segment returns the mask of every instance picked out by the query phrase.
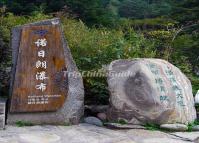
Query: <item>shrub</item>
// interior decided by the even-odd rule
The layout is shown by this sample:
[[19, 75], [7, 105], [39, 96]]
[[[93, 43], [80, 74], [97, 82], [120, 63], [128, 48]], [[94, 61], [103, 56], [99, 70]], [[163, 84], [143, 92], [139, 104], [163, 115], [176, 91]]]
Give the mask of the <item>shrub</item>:
[[[64, 32], [65, 32], [65, 36], [71, 49], [73, 56], [74, 57], [79, 69], [83, 71], [97, 71], [101, 69], [103, 65], [108, 65], [111, 61], [119, 59], [140, 58], [147, 58], [147, 57], [151, 58], [156, 56], [156, 51], [154, 47], [154, 43], [148, 40], [141, 34], [136, 33], [131, 27], [125, 32], [121, 29], [117, 30], [113, 29], [101, 28], [95, 29], [97, 28], [88, 28], [82, 21], [78, 21], [64, 18], [62, 20]], [[91, 103], [89, 99], [91, 99], [92, 103], [99, 104], [108, 104], [108, 89], [105, 77], [99, 78], [92, 78], [84, 77], [84, 84], [86, 91], [86, 103]]]
[[[193, 74], [193, 64], [197, 66], [198, 62], [194, 62], [194, 60], [190, 58], [197, 55], [197, 53], [188, 54], [180, 50], [180, 48], [183, 42], [188, 44], [192, 43], [194, 37], [190, 37], [186, 38], [182, 37], [177, 38], [173, 43], [171, 42], [173, 31], [169, 31], [158, 29], [152, 31], [148, 31], [136, 32], [132, 27], [132, 21], [125, 20], [125, 23], [115, 29], [105, 28], [104, 27], [98, 28], [92, 27], [88, 27], [80, 20], [76, 20], [69, 18], [61, 17], [63, 30], [74, 58], [80, 71], [96, 71], [101, 70], [103, 65], [108, 65], [111, 61], [119, 59], [144, 58], [163, 58], [168, 60], [174, 64], [182, 70], [192, 81], [194, 93], [199, 89], [198, 85], [199, 78]], [[30, 16], [14, 16], [13, 14], [9, 13], [4, 16], [0, 17], [0, 45], [1, 65], [0, 63], [1, 70], [11, 66], [11, 51], [9, 45], [11, 28], [15, 26], [46, 19], [53, 17], [50, 15], [45, 15], [41, 13], [36, 12]], [[96, 78], [88, 77], [84, 77], [84, 84], [86, 92], [86, 104], [108, 104], [108, 90], [106, 79], [106, 77]], [[189, 45], [190, 50], [197, 46], [195, 41], [193, 46]], [[167, 25], [172, 23], [164, 23], [163, 26]], [[184, 46], [183, 49], [187, 49]], [[185, 41], [187, 38], [187, 42]]]

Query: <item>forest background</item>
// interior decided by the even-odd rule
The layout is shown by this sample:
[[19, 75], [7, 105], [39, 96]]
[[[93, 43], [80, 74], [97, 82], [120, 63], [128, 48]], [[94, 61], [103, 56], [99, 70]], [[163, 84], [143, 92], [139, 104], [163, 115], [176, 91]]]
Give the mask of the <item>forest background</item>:
[[[103, 70], [102, 65], [107, 65], [112, 61], [118, 59], [147, 58], [159, 58], [167, 60], [182, 70], [192, 82], [194, 96], [199, 88], [199, 39], [199, 0], [0, 0], [0, 96], [4, 97], [8, 96], [10, 75], [10, 71], [12, 64], [11, 60], [12, 52], [10, 46], [11, 29], [15, 26], [55, 17], [59, 17], [62, 21], [64, 33], [74, 58], [80, 71], [96, 71]], [[106, 77], [84, 77], [85, 95], [85, 104], [107, 104], [109, 95], [107, 88]]]

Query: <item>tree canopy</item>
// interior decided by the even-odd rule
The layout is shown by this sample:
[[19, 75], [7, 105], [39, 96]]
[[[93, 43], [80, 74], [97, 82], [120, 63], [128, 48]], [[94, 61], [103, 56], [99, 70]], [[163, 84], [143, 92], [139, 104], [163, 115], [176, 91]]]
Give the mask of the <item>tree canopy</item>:
[[[78, 66], [80, 70], [99, 70], [101, 65], [110, 63], [113, 60], [120, 58], [140, 58], [149, 57], [166, 59], [167, 60], [181, 69], [189, 78], [192, 81], [194, 94], [199, 88], [199, 33], [199, 21], [199, 0], [0, 0], [0, 6], [1, 7], [0, 16], [0, 67], [2, 68], [11, 66], [11, 58], [9, 46], [10, 35], [10, 31], [13, 26], [19, 25], [56, 16], [60, 16], [63, 22], [63, 27], [66, 32], [65, 34], [67, 38]], [[86, 96], [93, 98], [97, 101], [107, 102], [108, 91], [106, 89], [106, 84], [105, 79], [86, 78], [84, 80], [86, 88]], [[93, 97], [90, 95], [97, 95]]]

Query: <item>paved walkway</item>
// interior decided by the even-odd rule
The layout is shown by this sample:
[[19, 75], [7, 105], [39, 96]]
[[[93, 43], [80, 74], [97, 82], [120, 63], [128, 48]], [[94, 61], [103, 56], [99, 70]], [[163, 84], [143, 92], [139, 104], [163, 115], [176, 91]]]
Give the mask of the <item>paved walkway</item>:
[[108, 129], [86, 124], [81, 124], [74, 126], [39, 126], [25, 127], [21, 127], [7, 126], [5, 131], [0, 130], [0, 143], [192, 143], [196, 143], [199, 136], [199, 132], [185, 133], [173, 133], [172, 135], [168, 133], [164, 133], [159, 131], [149, 131], [140, 129], [122, 130], [116, 130], [118, 131]]

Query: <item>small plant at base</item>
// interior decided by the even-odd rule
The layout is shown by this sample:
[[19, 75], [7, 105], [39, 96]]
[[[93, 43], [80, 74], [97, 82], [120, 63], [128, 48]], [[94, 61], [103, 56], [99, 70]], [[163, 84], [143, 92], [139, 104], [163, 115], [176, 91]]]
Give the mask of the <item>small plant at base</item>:
[[126, 121], [123, 119], [119, 119], [117, 122], [122, 125], [128, 124], [127, 121]]
[[156, 130], [160, 130], [160, 126], [156, 124], [148, 123], [144, 125], [147, 130], [155, 131]]
[[64, 123], [64, 126], [71, 126], [71, 124], [69, 123]]
[[125, 125], [129, 123], [123, 119], [119, 119], [111, 122], [105, 121], [104, 124], [109, 123], [114, 123], [122, 125]]
[[33, 124], [29, 122], [23, 121], [17, 121], [16, 124], [17, 127], [32, 126], [33, 126]]
[[187, 128], [188, 126], [188, 132], [189, 132], [193, 131], [193, 127], [197, 125], [199, 125], [199, 120], [195, 120], [194, 122], [188, 123]]

